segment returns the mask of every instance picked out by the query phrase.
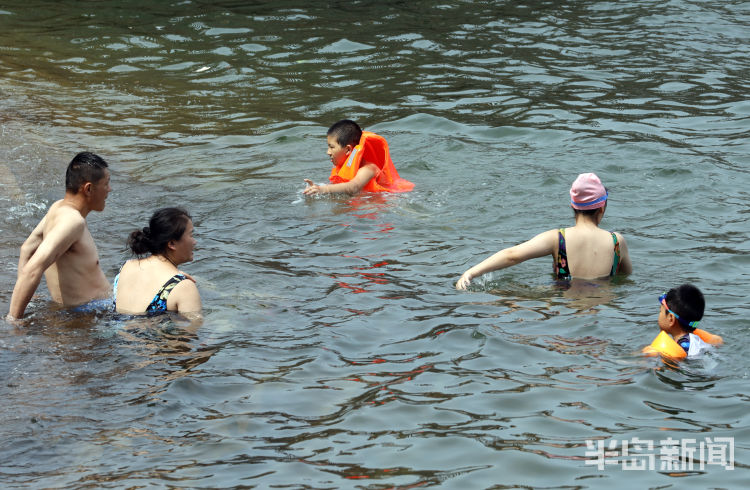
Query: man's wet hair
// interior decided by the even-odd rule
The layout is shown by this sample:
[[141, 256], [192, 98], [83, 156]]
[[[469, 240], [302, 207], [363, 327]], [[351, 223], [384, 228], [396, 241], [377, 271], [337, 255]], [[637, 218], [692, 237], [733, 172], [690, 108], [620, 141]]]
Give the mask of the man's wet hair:
[[347, 119], [343, 119], [333, 124], [328, 130], [327, 135], [329, 136], [333, 136], [339, 145], [343, 147], [347, 145], [355, 146], [359, 143], [362, 134], [362, 130], [356, 122]]
[[81, 187], [87, 182], [98, 183], [105, 175], [105, 170], [108, 166], [107, 162], [96, 154], [89, 152], [81, 152], [76, 155], [69, 164], [66, 173], [66, 190], [76, 194]]

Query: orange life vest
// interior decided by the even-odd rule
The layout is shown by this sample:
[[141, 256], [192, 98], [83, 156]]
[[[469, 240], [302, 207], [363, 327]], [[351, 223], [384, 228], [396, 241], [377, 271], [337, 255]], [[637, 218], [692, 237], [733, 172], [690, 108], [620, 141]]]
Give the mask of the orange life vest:
[[346, 161], [339, 167], [333, 167], [329, 180], [334, 184], [351, 181], [356, 175], [362, 162], [373, 163], [378, 167], [379, 171], [361, 190], [368, 192], [407, 192], [413, 189], [414, 183], [400, 178], [390, 157], [388, 145], [385, 138], [371, 132], [363, 131], [360, 141], [352, 150]]
[[[661, 331], [650, 345], [643, 348], [642, 352], [647, 355], [660, 355], [675, 359], [683, 359], [687, 357], [687, 353], [670, 335], [663, 331]], [[711, 334], [703, 330], [696, 328], [692, 333], [696, 335], [702, 340], [708, 344], [713, 345], [719, 345], [723, 344], [723, 340], [720, 336]]]

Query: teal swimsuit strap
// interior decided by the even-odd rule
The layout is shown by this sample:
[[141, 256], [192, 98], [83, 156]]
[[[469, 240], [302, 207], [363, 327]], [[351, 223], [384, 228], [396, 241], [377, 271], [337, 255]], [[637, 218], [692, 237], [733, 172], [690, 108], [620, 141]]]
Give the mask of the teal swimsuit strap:
[[113, 287], [113, 291], [112, 302], [114, 308], [116, 308], [116, 304], [117, 290], [119, 281], [119, 277], [123, 268], [125, 264], [123, 264], [120, 268], [117, 274], [114, 279]]
[[611, 232], [614, 244], [614, 255], [612, 268], [609, 276], [614, 276], [616, 273], [619, 265], [620, 257], [620, 247], [615, 233]]

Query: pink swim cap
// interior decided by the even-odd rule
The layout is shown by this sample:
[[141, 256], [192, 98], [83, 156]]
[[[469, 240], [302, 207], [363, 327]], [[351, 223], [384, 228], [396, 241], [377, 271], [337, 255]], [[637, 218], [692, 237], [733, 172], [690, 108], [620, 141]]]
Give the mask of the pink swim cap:
[[598, 176], [593, 173], [582, 173], [577, 178], [570, 189], [571, 205], [574, 209], [584, 210], [602, 208], [606, 203], [608, 193], [602, 184]]

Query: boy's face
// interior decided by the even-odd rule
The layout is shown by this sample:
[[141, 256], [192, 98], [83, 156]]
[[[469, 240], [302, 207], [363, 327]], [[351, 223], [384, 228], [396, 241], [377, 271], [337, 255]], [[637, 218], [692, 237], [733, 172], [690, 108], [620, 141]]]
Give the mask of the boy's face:
[[667, 334], [670, 327], [669, 322], [668, 313], [663, 305], [660, 305], [660, 310], [658, 319], [658, 323], [660, 330], [667, 331]]
[[659, 313], [658, 324], [661, 330], [672, 336], [679, 335], [683, 332], [679, 325], [677, 319], [667, 311], [667, 309], [664, 304], [661, 304]]
[[328, 147], [327, 154], [335, 167], [341, 166], [346, 160], [351, 150], [351, 145], [347, 145], [343, 147], [338, 143], [333, 135], [327, 135], [327, 145]]

